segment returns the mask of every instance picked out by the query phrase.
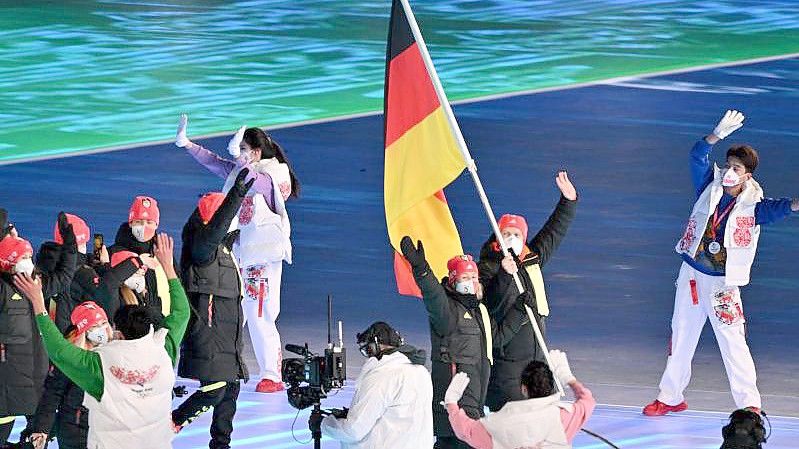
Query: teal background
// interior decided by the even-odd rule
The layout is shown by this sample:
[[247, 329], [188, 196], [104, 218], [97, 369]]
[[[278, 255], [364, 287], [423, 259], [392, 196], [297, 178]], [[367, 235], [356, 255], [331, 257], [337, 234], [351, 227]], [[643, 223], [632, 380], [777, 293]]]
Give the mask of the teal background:
[[[0, 14], [0, 162], [171, 139], [179, 112], [190, 113], [190, 135], [204, 135], [235, 130], [239, 125], [268, 126], [381, 110], [386, 33], [390, 2], [350, 0], [163, 1], [146, 3], [111, 1], [4, 2]], [[416, 0], [412, 4], [449, 97], [455, 100], [710, 64], [799, 52], [799, 8], [794, 0], [748, 1], [520, 1]]]

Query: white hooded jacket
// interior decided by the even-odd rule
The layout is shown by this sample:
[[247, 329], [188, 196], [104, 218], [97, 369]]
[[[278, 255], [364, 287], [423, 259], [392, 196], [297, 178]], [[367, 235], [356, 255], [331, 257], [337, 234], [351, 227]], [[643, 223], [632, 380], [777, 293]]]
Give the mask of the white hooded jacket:
[[400, 352], [395, 352], [384, 356], [379, 360], [373, 357], [366, 362], [356, 382], [356, 389], [347, 419], [337, 419], [329, 415], [322, 421], [322, 430], [325, 435], [340, 441], [342, 449], [431, 449], [434, 444], [432, 410], [433, 390], [430, 374], [424, 366], [413, 364], [407, 356]]

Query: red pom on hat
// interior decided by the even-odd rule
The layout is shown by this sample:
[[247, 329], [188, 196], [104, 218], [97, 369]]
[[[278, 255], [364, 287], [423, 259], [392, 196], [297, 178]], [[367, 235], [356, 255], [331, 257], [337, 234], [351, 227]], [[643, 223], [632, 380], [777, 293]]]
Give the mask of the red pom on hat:
[[450, 284], [453, 284], [460, 275], [467, 273], [478, 273], [478, 268], [471, 255], [461, 255], [452, 258], [447, 262], [448, 276], [448, 280]]
[[518, 215], [506, 214], [499, 219], [498, 225], [501, 231], [509, 227], [513, 227], [519, 229], [522, 233], [522, 238], [525, 242], [527, 241], [528, 227], [527, 223], [524, 217]]
[[130, 208], [128, 221], [129, 223], [135, 220], [153, 220], [158, 226], [160, 217], [160, 213], [157, 202], [154, 198], [147, 196], [137, 196], [134, 200]]
[[32, 256], [33, 252], [31, 244], [26, 240], [9, 234], [0, 241], [0, 271], [10, 272], [20, 259], [26, 256]]
[[[72, 225], [76, 240], [77, 245], [81, 245], [89, 241], [90, 229], [83, 219], [75, 215], [66, 213], [68, 223]], [[63, 244], [63, 239], [57, 221], [54, 230], [54, 241], [59, 244]]]
[[224, 200], [225, 196], [222, 192], [209, 192], [202, 196], [199, 201], [198, 204], [199, 213], [202, 221], [207, 224], [221, 205]]
[[144, 265], [138, 254], [131, 251], [120, 251], [113, 254], [110, 259], [111, 266], [114, 267], [129, 259], [133, 259], [133, 263], [137, 268], [141, 268]]
[[103, 309], [93, 301], [87, 301], [78, 305], [74, 308], [70, 318], [71, 323], [77, 328], [77, 334], [81, 334], [102, 321], [108, 321], [107, 315]]

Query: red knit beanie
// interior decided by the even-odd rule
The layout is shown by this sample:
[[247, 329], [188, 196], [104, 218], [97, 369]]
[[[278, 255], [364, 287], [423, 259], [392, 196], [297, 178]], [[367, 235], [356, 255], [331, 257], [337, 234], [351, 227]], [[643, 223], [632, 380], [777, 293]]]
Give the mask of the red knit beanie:
[[0, 271], [6, 272], [10, 272], [20, 259], [26, 256], [32, 256], [33, 253], [31, 244], [27, 240], [9, 235], [0, 240]]
[[160, 214], [157, 201], [153, 198], [148, 196], [137, 196], [134, 200], [130, 208], [128, 221], [129, 223], [135, 220], [154, 220], [157, 226], [159, 224]]
[[[71, 224], [76, 238], [76, 244], [81, 245], [86, 243], [89, 241], [90, 229], [83, 219], [75, 215], [66, 213], [68, 223]], [[54, 230], [54, 241], [59, 244], [63, 244], [63, 239], [57, 221]]]

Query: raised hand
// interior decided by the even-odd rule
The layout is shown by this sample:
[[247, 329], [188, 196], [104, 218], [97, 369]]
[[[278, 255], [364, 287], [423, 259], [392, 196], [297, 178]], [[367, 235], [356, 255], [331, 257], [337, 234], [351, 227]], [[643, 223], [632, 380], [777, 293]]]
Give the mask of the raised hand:
[[41, 281], [39, 277], [35, 278], [23, 273], [13, 275], [13, 282], [16, 288], [31, 302], [35, 314], [40, 314], [46, 311]]
[[458, 372], [453, 377], [445, 393], [443, 403], [445, 404], [457, 404], [462, 397], [465, 390], [469, 384], [470, 380], [467, 374], [463, 372]]
[[173, 279], [178, 278], [174, 268], [174, 242], [172, 238], [165, 233], [159, 233], [156, 239], [155, 257], [163, 268], [166, 274], [168, 279]]
[[728, 110], [716, 126], [712, 134], [720, 139], [724, 139], [733, 132], [742, 127], [745, 116], [740, 112], [736, 110]]
[[234, 188], [237, 192], [243, 196], [247, 193], [254, 183], [256, 178], [254, 177], [248, 181], [246, 179], [250, 172], [248, 168], [243, 168], [238, 174], [234, 184]]
[[557, 349], [549, 351], [550, 368], [555, 378], [564, 386], [576, 380], [575, 376], [572, 373], [565, 353]]
[[563, 170], [559, 171], [555, 179], [556, 184], [559, 189], [564, 197], [569, 200], [573, 201], [577, 199], [577, 193], [576, 189], [569, 179], [567, 171]]
[[236, 132], [231, 139], [228, 144], [228, 150], [229, 154], [235, 158], [239, 157], [241, 152], [240, 149], [240, 145], [243, 139], [244, 134], [247, 126], [241, 126]]
[[418, 245], [416, 248], [409, 236], [405, 236], [401, 241], [400, 245], [403, 255], [413, 268], [417, 270], [424, 269], [427, 263], [423, 246], [421, 240], [418, 241]]
[[188, 118], [187, 114], [181, 114], [179, 119], [179, 123], [176, 135], [175, 145], [182, 148], [187, 146], [191, 142], [187, 137], [187, 126]]
[[68, 221], [66, 214], [63, 211], [58, 214], [58, 223], [59, 231], [62, 237], [63, 241], [63, 246], [69, 248], [77, 248], [76, 238], [72, 226]]

